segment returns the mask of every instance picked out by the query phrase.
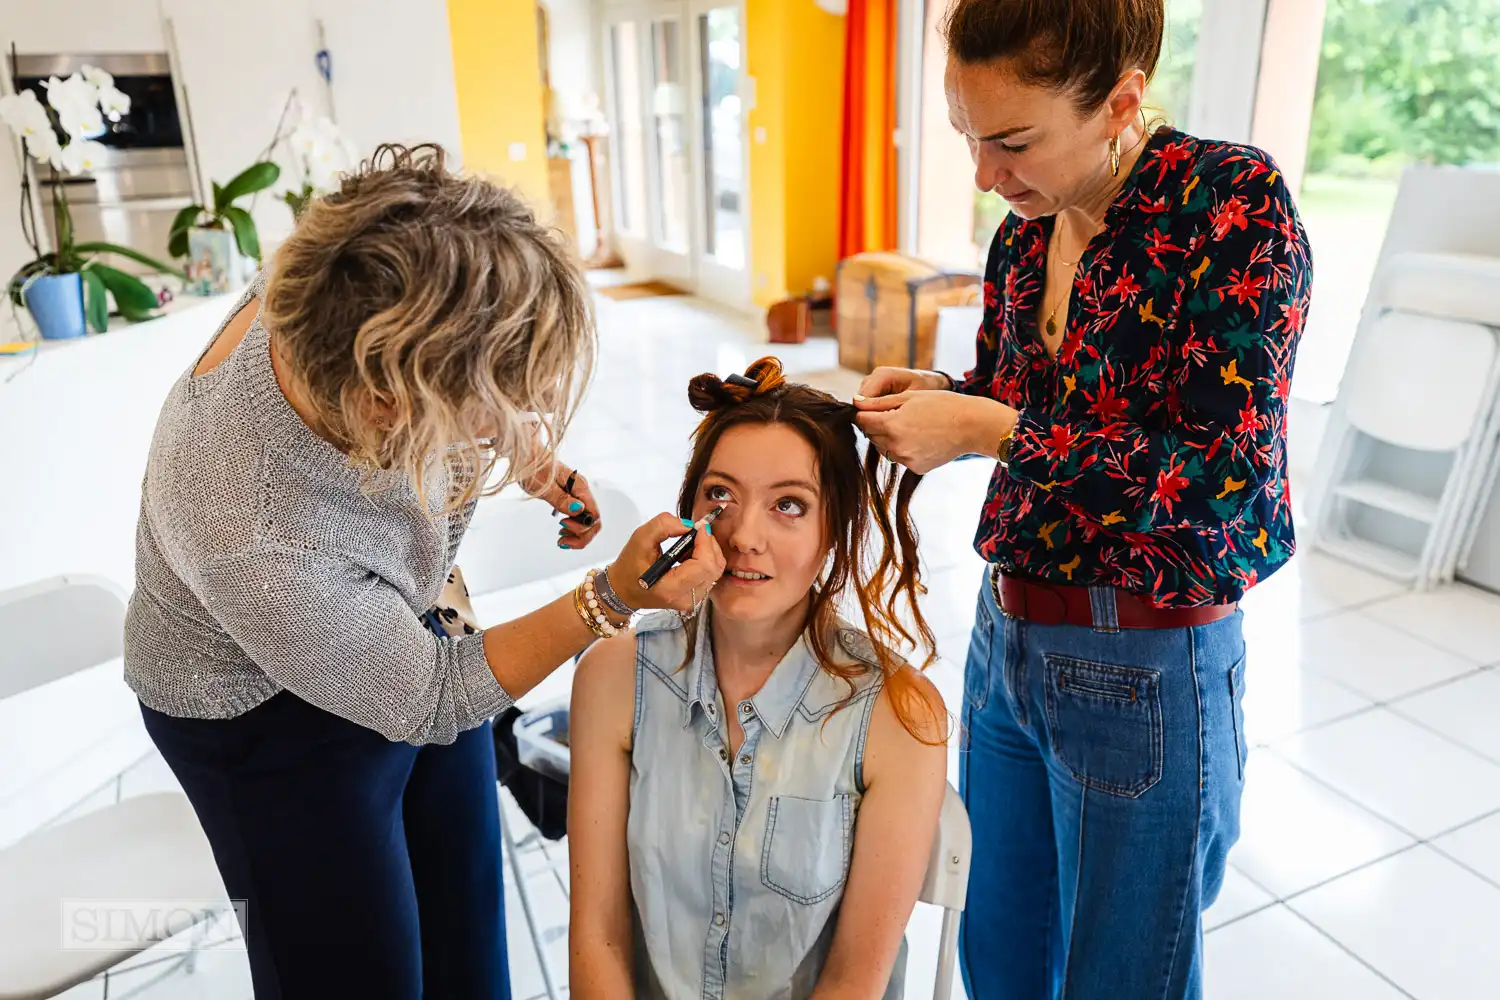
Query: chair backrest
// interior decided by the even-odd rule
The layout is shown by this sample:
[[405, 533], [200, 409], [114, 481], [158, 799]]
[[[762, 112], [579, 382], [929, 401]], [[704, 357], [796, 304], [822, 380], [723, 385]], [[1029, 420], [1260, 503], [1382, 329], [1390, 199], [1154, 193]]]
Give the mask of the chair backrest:
[[62, 576], [0, 592], [0, 700], [120, 656], [123, 648], [124, 594], [108, 580], [91, 576]]
[[934, 840], [919, 900], [951, 910], [960, 911], [965, 908], [972, 852], [972, 832], [965, 807], [957, 791], [949, 784], [945, 789], [937, 835]]
[[1482, 407], [1487, 404], [1497, 355], [1496, 335], [1487, 326], [1390, 310], [1375, 318], [1363, 332], [1361, 350], [1355, 355], [1342, 385], [1350, 424], [1360, 431], [1402, 447], [1432, 451], [1454, 451], [1474, 433]]
[[629, 496], [619, 489], [597, 483], [590, 486], [598, 503], [603, 526], [600, 533], [586, 549], [575, 551], [557, 547], [557, 521], [546, 503], [509, 492], [480, 501], [456, 559], [471, 594], [477, 596], [604, 564], [617, 555], [640, 522], [639, 509]]

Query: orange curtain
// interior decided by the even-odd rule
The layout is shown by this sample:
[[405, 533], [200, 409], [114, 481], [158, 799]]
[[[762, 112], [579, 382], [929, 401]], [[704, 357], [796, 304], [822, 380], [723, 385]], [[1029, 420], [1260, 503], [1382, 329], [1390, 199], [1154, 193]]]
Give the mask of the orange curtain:
[[865, 251], [894, 249], [897, 241], [897, 161], [894, 137], [896, 126], [895, 76], [896, 0], [849, 0], [846, 18], [846, 48], [843, 113], [839, 254], [840, 259]]

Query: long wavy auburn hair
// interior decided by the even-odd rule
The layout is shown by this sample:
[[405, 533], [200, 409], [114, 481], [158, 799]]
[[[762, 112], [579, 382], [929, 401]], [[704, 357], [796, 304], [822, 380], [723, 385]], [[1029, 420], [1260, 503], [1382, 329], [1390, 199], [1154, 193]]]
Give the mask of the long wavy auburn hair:
[[[946, 740], [946, 721], [898, 650], [911, 649], [922, 652], [921, 670], [936, 660], [934, 636], [917, 603], [923, 592], [917, 551], [918, 535], [910, 510], [912, 496], [922, 477], [885, 461], [871, 444], [861, 458], [854, 422], [855, 408], [809, 386], [786, 382], [779, 359], [766, 356], [748, 367], [742, 380], [724, 380], [713, 374], [698, 375], [689, 382], [689, 402], [704, 416], [693, 436], [693, 447], [678, 499], [679, 516], [689, 519], [714, 450], [726, 431], [738, 426], [780, 424], [798, 433], [814, 450], [829, 556], [812, 592], [804, 634], [821, 669], [848, 682], [851, 698], [864, 665], [841, 663], [834, 656], [841, 606], [846, 600], [857, 605], [865, 632], [869, 635], [895, 711], [904, 728], [921, 743], [940, 744]], [[700, 617], [687, 623], [688, 657], [695, 646]]]

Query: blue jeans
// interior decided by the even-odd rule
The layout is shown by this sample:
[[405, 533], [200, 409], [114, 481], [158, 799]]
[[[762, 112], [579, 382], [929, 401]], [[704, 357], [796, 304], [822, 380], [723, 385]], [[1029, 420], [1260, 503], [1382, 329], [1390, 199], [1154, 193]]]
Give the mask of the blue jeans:
[[456, 997], [466, 1000], [509, 1000], [495, 755], [490, 722], [460, 734], [454, 744], [415, 746], [393, 741], [283, 692], [237, 718], [213, 720], [174, 718], [141, 706], [147, 731], [180, 782], [207, 835], [230, 898], [248, 900], [243, 928], [256, 1000], [320, 1000], [337, 997], [384, 1000]]
[[[1097, 628], [1039, 625], [1003, 616], [987, 578], [981, 591], [966, 670], [963, 721], [968, 740], [959, 781], [972, 823], [975, 846], [960, 948], [967, 995], [978, 1000], [1191, 1000], [1201, 997], [1202, 913], [1220, 892], [1228, 850], [1237, 838], [1246, 745], [1243, 736], [1244, 648], [1241, 611], [1212, 624], [1192, 628], [1106, 631]], [[1113, 621], [1113, 594], [1095, 593], [1096, 622]]]

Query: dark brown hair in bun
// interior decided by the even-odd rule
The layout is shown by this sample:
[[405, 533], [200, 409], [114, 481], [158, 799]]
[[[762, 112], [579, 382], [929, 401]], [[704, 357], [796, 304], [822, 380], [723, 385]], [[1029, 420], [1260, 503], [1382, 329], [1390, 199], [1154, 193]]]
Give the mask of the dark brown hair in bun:
[[701, 374], [690, 380], [688, 394], [690, 403], [697, 412], [706, 414], [722, 408], [746, 402], [753, 396], [770, 393], [786, 384], [780, 358], [769, 356], [760, 359], [747, 368], [743, 376], [731, 376], [727, 381], [712, 373]]
[[[866, 668], [861, 664], [851, 665], [834, 655], [842, 606], [859, 609], [855, 620], [871, 638], [897, 716], [912, 735], [923, 742], [940, 743], [946, 739], [945, 724], [919, 680], [896, 651], [905, 647], [925, 657], [923, 667], [935, 660], [934, 636], [916, 601], [922, 588], [915, 526], [909, 505], [921, 476], [884, 461], [872, 445], [861, 455], [854, 407], [810, 386], [786, 381], [779, 358], [765, 357], [752, 364], [741, 376], [698, 375], [689, 382], [689, 400], [703, 418], [693, 436], [693, 449], [678, 498], [678, 516], [691, 519], [715, 447], [726, 432], [738, 426], [778, 424], [793, 430], [810, 445], [816, 457], [824, 531], [829, 550], [828, 563], [812, 592], [807, 629], [808, 644], [823, 670], [849, 681]], [[693, 651], [699, 619], [689, 621], [687, 650]]]

